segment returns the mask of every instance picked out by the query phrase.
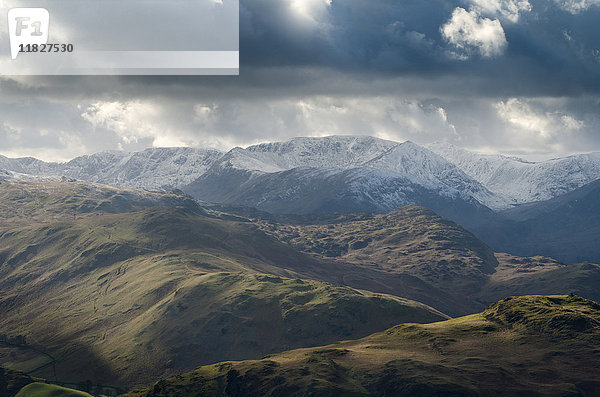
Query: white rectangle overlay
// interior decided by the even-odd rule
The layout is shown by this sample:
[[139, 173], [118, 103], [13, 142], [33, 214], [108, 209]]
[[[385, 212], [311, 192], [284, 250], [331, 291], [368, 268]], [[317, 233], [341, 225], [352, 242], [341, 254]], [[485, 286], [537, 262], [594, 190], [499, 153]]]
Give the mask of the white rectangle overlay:
[[0, 0], [0, 75], [239, 75], [239, 0], [175, 0], [167, 2], [159, 0], [54, 0]]

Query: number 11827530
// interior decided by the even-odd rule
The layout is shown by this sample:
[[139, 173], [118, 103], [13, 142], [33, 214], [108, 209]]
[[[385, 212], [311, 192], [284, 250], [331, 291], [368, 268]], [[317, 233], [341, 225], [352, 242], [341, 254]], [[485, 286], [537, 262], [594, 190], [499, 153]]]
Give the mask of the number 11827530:
[[19, 51], [25, 53], [58, 53], [60, 52], [65, 53], [69, 53], [73, 52], [74, 48], [73, 44], [19, 44]]

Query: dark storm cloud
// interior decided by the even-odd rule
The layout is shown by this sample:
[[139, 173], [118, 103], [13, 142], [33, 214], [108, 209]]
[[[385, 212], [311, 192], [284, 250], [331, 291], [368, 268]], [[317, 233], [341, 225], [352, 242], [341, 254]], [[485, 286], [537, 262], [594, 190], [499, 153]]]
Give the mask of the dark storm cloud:
[[458, 7], [469, 9], [478, 2], [435, 1], [334, 1], [310, 24], [297, 17], [289, 2], [263, 0], [258, 1], [242, 1], [240, 19], [242, 73], [245, 68], [283, 67], [325, 67], [348, 73], [368, 75], [371, 79], [387, 76], [415, 75], [426, 78], [445, 76], [472, 79], [474, 93], [502, 92], [506, 95], [576, 95], [582, 92], [600, 93], [600, 29], [596, 28], [600, 17], [600, 7], [592, 6], [578, 14], [570, 13], [551, 0], [530, 1], [531, 11], [522, 12], [518, 21], [514, 22], [496, 15], [481, 15], [492, 19], [499, 18], [508, 44], [503, 54], [489, 59], [475, 55], [463, 61], [449, 56], [452, 46], [441, 36], [440, 27], [449, 20], [453, 10]]
[[518, 21], [512, 22], [498, 15], [483, 14], [480, 18], [499, 19], [508, 44], [501, 54], [485, 57], [474, 51], [467, 53], [468, 58], [458, 59], [454, 54], [462, 55], [440, 32], [441, 26], [448, 22], [457, 6], [470, 10], [476, 2], [438, 0], [424, 1], [361, 0], [345, 1], [334, 0], [329, 4], [324, 0], [242, 0], [240, 6], [240, 37], [241, 75], [235, 78], [211, 76], [185, 77], [47, 78], [49, 90], [56, 85], [67, 95], [106, 94], [118, 96], [121, 91], [133, 95], [153, 95], [194, 96], [199, 94], [223, 96], [266, 95], [300, 95], [304, 93], [329, 93], [343, 90], [364, 93], [375, 91], [389, 93], [412, 91], [412, 79], [421, 79], [426, 91], [431, 84], [438, 95], [452, 94], [456, 91], [469, 95], [506, 96], [575, 95], [600, 92], [600, 30], [595, 26], [600, 17], [600, 7], [593, 6], [581, 13], [573, 14], [562, 9], [552, 0], [531, 1], [531, 11], [522, 12]]
[[0, 151], [32, 154], [26, 138], [14, 144], [16, 130], [29, 131], [30, 138], [46, 122], [51, 133], [46, 135], [49, 158], [67, 158], [83, 153], [116, 148], [135, 150], [151, 145], [215, 146], [221, 149], [263, 141], [284, 139], [299, 135], [368, 134], [396, 140], [410, 139], [420, 144], [443, 139], [469, 148], [546, 157], [600, 149], [600, 30], [596, 26], [600, 18], [600, 2], [577, 0], [403, 0], [241, 0], [240, 5], [240, 76], [74, 77], [32, 77], [0, 80], [0, 126], [4, 120], [13, 144], [0, 142]]
[[450, 15], [452, 8], [448, 2], [432, 0], [428, 2], [416, 1], [334, 1], [315, 17], [314, 23], [303, 19], [289, 2], [262, 0], [242, 2], [240, 17], [242, 64], [256, 67], [273, 66], [319, 66], [358, 72], [372, 71], [397, 72], [441, 64], [432, 60], [442, 55], [442, 50], [435, 42], [439, 37], [439, 26]]

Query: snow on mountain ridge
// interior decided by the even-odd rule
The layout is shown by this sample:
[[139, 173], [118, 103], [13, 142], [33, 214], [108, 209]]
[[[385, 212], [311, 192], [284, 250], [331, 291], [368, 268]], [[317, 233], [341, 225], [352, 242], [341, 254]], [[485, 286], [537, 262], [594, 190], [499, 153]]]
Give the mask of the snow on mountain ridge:
[[66, 163], [48, 163], [31, 158], [10, 159], [0, 155], [0, 167], [23, 174], [37, 175], [58, 178], [62, 176], [93, 182], [154, 190], [168, 189], [189, 184], [200, 176], [222, 156], [222, 152], [212, 149], [178, 148], [152, 148], [139, 152], [107, 151], [78, 157]]
[[[111, 184], [150, 189], [158, 189], [178, 187], [190, 183], [200, 176], [222, 156], [222, 152], [210, 149], [180, 148], [155, 148], [133, 153], [119, 152], [105, 152], [98, 155], [83, 156], [65, 164], [65, 174], [75, 178]], [[89, 167], [90, 161], [96, 166]], [[107, 161], [107, 157], [113, 158]]]
[[[543, 200], [558, 196], [600, 178], [600, 153], [585, 154], [533, 163], [515, 157], [477, 154], [449, 144], [438, 143], [422, 146], [409, 142], [400, 143], [367, 136], [331, 136], [327, 137], [301, 137], [282, 142], [265, 143], [242, 148], [235, 148], [226, 153], [210, 149], [176, 148], [155, 148], [137, 152], [108, 151], [79, 157], [65, 163], [48, 163], [32, 158], [9, 159], [0, 155], [0, 168], [13, 173], [12, 177], [26, 180], [44, 177], [59, 178], [63, 176], [93, 182], [154, 190], [185, 187], [209, 173], [215, 181], [229, 172], [242, 180], [265, 174], [281, 172], [303, 167], [318, 169], [346, 170], [362, 168], [370, 168], [389, 171], [396, 177], [403, 177], [428, 189], [438, 190], [439, 194], [449, 197], [460, 192], [463, 197], [469, 196], [492, 209], [498, 210], [517, 204]], [[230, 178], [227, 189], [235, 189], [236, 180]]]
[[[344, 179], [360, 174], [361, 167], [374, 178], [379, 189], [383, 180], [391, 180], [397, 189], [399, 181], [403, 178], [409, 185], [420, 186], [431, 191], [437, 191], [440, 196], [449, 197], [473, 198], [482, 204], [494, 209], [501, 209], [509, 207], [505, 200], [493, 194], [478, 182], [464, 173], [454, 165], [435, 153], [409, 141], [400, 143], [364, 136], [332, 136], [321, 138], [295, 138], [286, 142], [267, 143], [251, 146], [245, 149], [236, 148], [227, 153], [202, 179], [215, 180], [236, 174], [237, 182], [229, 180], [234, 191], [236, 183], [247, 183], [260, 175], [280, 173], [291, 170], [299, 170], [293, 176], [303, 182], [310, 174], [309, 168], [337, 172], [345, 170], [353, 170], [351, 174], [345, 173]], [[361, 190], [361, 185], [346, 179], [352, 190]], [[361, 177], [362, 188], [369, 190], [368, 179]], [[235, 173], [240, 172], [250, 172], [245, 176]], [[282, 196], [290, 197], [289, 191]], [[201, 181], [199, 186], [207, 187]], [[380, 170], [378, 174], [370, 170]], [[390, 176], [384, 175], [383, 170]], [[281, 175], [274, 175], [275, 179]], [[319, 174], [319, 178], [325, 178]], [[202, 197], [202, 193], [196, 192]]]
[[459, 167], [468, 175], [477, 180], [494, 193], [508, 198], [513, 205], [550, 199], [566, 193], [600, 178], [600, 153], [581, 154], [538, 162], [530, 162], [517, 158], [498, 155], [486, 155], [474, 153], [447, 143], [436, 143], [425, 146]]
[[481, 203], [495, 210], [507, 208], [508, 204], [504, 198], [491, 192], [479, 182], [442, 157], [426, 148], [408, 141], [398, 145], [391, 150], [366, 164], [368, 166], [381, 169], [389, 169], [401, 175], [411, 176], [418, 179], [423, 186], [430, 188], [438, 188], [442, 185], [475, 198]]
[[263, 172], [275, 172], [287, 170], [299, 167], [334, 168], [348, 169], [359, 166], [390, 149], [398, 145], [398, 143], [368, 136], [329, 136], [320, 138], [301, 137], [282, 142], [266, 143], [251, 146], [245, 149], [237, 148], [229, 152], [227, 160], [234, 168]]

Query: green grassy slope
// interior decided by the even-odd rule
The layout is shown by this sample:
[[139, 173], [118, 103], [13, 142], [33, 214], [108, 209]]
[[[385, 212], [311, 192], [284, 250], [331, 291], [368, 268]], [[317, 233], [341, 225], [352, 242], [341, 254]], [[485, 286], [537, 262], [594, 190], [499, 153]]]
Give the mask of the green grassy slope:
[[87, 393], [63, 387], [55, 385], [36, 382], [28, 385], [23, 388], [17, 393], [15, 397], [91, 397], [91, 395]]
[[0, 192], [0, 322], [0, 336], [27, 336], [28, 348], [0, 344], [0, 363], [52, 380], [77, 382], [89, 379], [100, 384], [122, 386], [149, 383], [157, 377], [178, 373], [199, 365], [225, 360], [259, 358], [268, 353], [360, 337], [402, 322], [429, 322], [444, 318], [442, 314], [416, 301], [425, 303], [451, 315], [474, 313], [493, 301], [515, 294], [550, 294], [576, 292], [593, 299], [600, 299], [600, 266], [589, 264], [565, 265], [547, 258], [521, 258], [495, 253], [465, 230], [423, 208], [410, 206], [386, 215], [331, 215], [303, 217], [305, 221], [237, 221], [241, 217], [205, 216], [204, 210], [177, 193], [150, 193], [79, 183], [0, 184]]
[[600, 388], [600, 304], [575, 296], [528, 296], [508, 298], [492, 305], [481, 313], [442, 322], [422, 325], [403, 324], [359, 340], [342, 342], [324, 347], [295, 350], [270, 356], [258, 361], [227, 362], [198, 368], [191, 372], [160, 381], [147, 389], [131, 392], [129, 397], [192, 396], [266, 396], [300, 395], [323, 396], [341, 395], [348, 396], [563, 396], [595, 396]]
[[436, 290], [445, 292], [451, 296], [460, 291], [454, 299], [458, 301], [477, 290], [490, 274], [494, 272], [498, 263], [492, 250], [468, 232], [453, 222], [438, 216], [430, 210], [415, 206], [406, 206], [399, 210], [386, 214], [376, 215], [363, 219], [327, 223], [323, 224], [287, 225], [262, 223], [264, 230], [272, 233], [301, 251], [331, 258], [330, 260], [350, 262], [358, 266], [375, 268], [394, 274], [404, 274], [415, 276], [433, 286]]
[[137, 211], [156, 206], [182, 206], [202, 213], [201, 208], [188, 196], [179, 191], [161, 192], [153, 192], [82, 182], [33, 182], [5, 181], [0, 183], [0, 227], [37, 223], [45, 223], [75, 219], [110, 213], [124, 213]]
[[[429, 285], [439, 296], [443, 292], [452, 307], [446, 307], [435, 297], [418, 291], [406, 289], [398, 294], [430, 304], [452, 315], [460, 315], [481, 310], [491, 303], [510, 295], [576, 293], [589, 299], [600, 301], [600, 266], [592, 264], [564, 264], [550, 258], [540, 257], [523, 258], [505, 254], [496, 254], [473, 235], [455, 223], [438, 216], [430, 210], [415, 206], [408, 206], [387, 214], [349, 214], [276, 217], [271, 219], [259, 213], [250, 214], [265, 232], [275, 236], [301, 251], [331, 263], [349, 263], [364, 271], [376, 270], [386, 272], [390, 277], [409, 276], [415, 277]], [[374, 284], [371, 289], [379, 287]], [[352, 281], [347, 277], [346, 282]]]
[[265, 354], [289, 348], [327, 343], [343, 338], [359, 337], [402, 321], [435, 321], [445, 317], [441, 313], [418, 303], [394, 297], [335, 286], [319, 281], [296, 280], [300, 273], [319, 268], [319, 263], [260, 231], [251, 224], [208, 218], [184, 208], [157, 207], [137, 212], [7, 228], [0, 232], [0, 309], [4, 314], [0, 322], [0, 334], [11, 336], [26, 335], [28, 344], [56, 359], [54, 366], [49, 358], [36, 352], [0, 348], [0, 363], [26, 371], [42, 367], [36, 374], [53, 380], [54, 372], [60, 381], [79, 381], [89, 379], [97, 383], [119, 386], [148, 382], [156, 377], [192, 368], [200, 364], [229, 359], [259, 358]]

